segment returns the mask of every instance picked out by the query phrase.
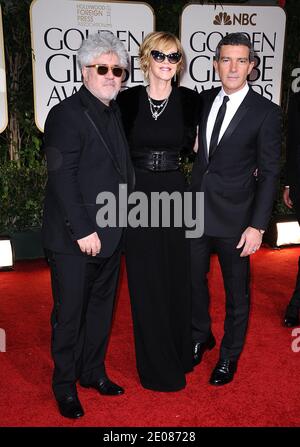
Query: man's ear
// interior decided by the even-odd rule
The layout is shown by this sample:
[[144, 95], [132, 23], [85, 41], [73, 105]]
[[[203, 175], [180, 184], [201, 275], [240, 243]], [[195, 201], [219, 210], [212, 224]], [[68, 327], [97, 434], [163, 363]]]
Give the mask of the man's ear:
[[84, 66], [83, 66], [81, 71], [82, 77], [82, 81], [85, 80], [86, 80], [87, 74], [88, 69]]
[[218, 73], [218, 63], [215, 59], [213, 62], [213, 64], [214, 68], [217, 73]]
[[250, 62], [250, 64], [248, 70], [248, 76], [250, 74], [255, 64], [255, 61], [254, 61]]

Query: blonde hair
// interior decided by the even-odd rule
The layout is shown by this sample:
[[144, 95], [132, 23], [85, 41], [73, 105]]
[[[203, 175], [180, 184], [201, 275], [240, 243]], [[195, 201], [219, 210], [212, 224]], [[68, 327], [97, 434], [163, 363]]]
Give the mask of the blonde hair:
[[176, 69], [176, 75], [182, 70], [183, 66], [183, 48], [178, 38], [173, 34], [168, 32], [160, 31], [158, 32], [152, 32], [147, 35], [143, 41], [139, 49], [140, 67], [144, 75], [147, 80], [149, 79], [149, 69], [151, 54], [152, 50], [166, 51], [172, 46], [176, 46], [178, 52], [182, 54], [182, 58], [178, 63]]

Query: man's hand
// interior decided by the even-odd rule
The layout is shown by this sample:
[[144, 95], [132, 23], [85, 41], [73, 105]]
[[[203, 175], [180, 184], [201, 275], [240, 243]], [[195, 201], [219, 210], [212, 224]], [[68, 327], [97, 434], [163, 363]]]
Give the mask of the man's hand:
[[100, 253], [101, 247], [101, 242], [96, 232], [93, 233], [85, 237], [78, 240], [77, 241], [82, 252], [87, 254], [90, 255], [95, 256]]
[[293, 203], [291, 199], [290, 200], [289, 192], [289, 188], [285, 187], [283, 193], [283, 201], [286, 206], [290, 209], [293, 207]]
[[260, 248], [262, 241], [262, 235], [259, 231], [258, 229], [251, 227], [247, 227], [245, 231], [242, 234], [239, 242], [236, 248], [240, 248], [244, 246], [242, 251], [240, 255], [242, 257], [244, 257], [254, 253]]

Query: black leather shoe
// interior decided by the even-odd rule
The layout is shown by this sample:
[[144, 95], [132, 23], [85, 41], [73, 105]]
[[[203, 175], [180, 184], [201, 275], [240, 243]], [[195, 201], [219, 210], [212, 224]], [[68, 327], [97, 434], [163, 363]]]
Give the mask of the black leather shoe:
[[84, 414], [84, 412], [80, 402], [77, 396], [68, 395], [64, 399], [57, 401], [59, 409], [61, 415], [67, 418], [71, 418], [74, 419], [82, 417]]
[[209, 384], [221, 386], [219, 385], [224, 385], [232, 381], [237, 368], [237, 361], [234, 361], [226, 359], [220, 360], [219, 360], [214, 369], [211, 375], [210, 379]]
[[300, 324], [299, 317], [299, 307], [295, 306], [296, 305], [289, 304], [287, 307], [284, 319], [284, 326], [289, 327], [294, 327], [299, 325]]
[[97, 390], [101, 395], [107, 395], [111, 396], [116, 395], [120, 395], [124, 394], [124, 389], [107, 378], [103, 379], [100, 379], [96, 382], [89, 384], [86, 385], [82, 384], [81, 386], [85, 387], [86, 388], [93, 388]]
[[206, 342], [193, 342], [193, 366], [197, 365], [201, 362], [203, 355], [206, 350], [212, 350], [215, 346], [216, 345], [216, 341], [212, 333], [211, 332]]

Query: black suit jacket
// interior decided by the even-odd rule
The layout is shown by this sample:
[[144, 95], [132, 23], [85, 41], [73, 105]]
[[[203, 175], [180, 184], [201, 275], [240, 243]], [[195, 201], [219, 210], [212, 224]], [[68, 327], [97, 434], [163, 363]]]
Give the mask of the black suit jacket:
[[300, 222], [300, 92], [295, 94], [290, 97], [288, 109], [288, 122], [287, 135], [286, 158], [286, 184], [290, 186], [290, 198], [292, 199], [294, 208], [299, 222]]
[[191, 190], [204, 192], [204, 233], [211, 236], [222, 237], [238, 237], [247, 226], [252, 226], [256, 228], [265, 229], [269, 220], [276, 191], [279, 167], [281, 144], [281, 112], [279, 107], [250, 89], [228, 126], [215, 151], [208, 160], [207, 154], [206, 131], [207, 119], [214, 100], [221, 88], [217, 88], [206, 91], [200, 93], [201, 108], [201, 115], [199, 127], [199, 146], [192, 173]]
[[76, 240], [97, 231], [102, 245], [99, 257], [110, 257], [119, 243], [122, 233], [122, 228], [98, 228], [96, 221], [96, 214], [100, 207], [96, 203], [97, 196], [100, 192], [107, 191], [118, 197], [119, 184], [128, 182], [130, 192], [133, 186], [133, 170], [130, 159], [126, 140], [121, 123], [118, 106], [114, 104], [117, 121], [120, 133], [118, 141], [118, 151], [113, 151], [108, 139], [106, 130], [91, 94], [83, 85], [79, 91], [51, 109], [48, 115], [45, 125], [44, 148], [47, 157], [48, 175], [44, 208], [44, 215], [42, 232], [44, 247], [57, 252], [82, 255]]

